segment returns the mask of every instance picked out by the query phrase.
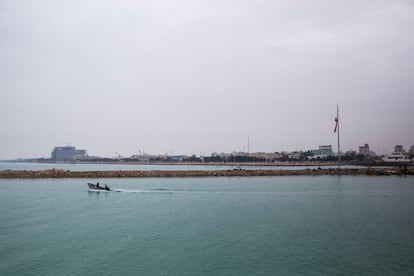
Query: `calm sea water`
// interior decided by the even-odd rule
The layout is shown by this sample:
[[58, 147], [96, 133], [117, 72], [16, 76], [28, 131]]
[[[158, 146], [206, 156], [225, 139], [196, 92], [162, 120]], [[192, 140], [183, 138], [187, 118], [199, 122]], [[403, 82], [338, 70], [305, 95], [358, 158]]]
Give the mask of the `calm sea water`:
[[0, 275], [414, 275], [414, 177], [339, 177], [321, 176], [314, 177], [205, 178], [165, 179], [96, 179], [102, 184], [107, 184], [118, 191], [105, 193], [88, 192], [85, 179], [31, 180], [0, 180]]
[[[134, 164], [90, 164], [50, 163], [23, 163], [17, 162], [18, 163], [0, 162], [0, 170], [35, 170], [60, 169], [74, 171], [97, 171], [120, 170], [141, 170], [145, 171], [152, 170], [167, 170], [171, 171], [182, 170], [227, 170], [235, 168], [235, 166], [227, 165], [174, 165]], [[287, 170], [314, 169], [319, 167], [316, 165], [314, 166], [240, 166], [240, 168], [248, 170]], [[364, 168], [365, 166], [344, 165], [340, 168]], [[337, 168], [337, 166], [323, 166], [323, 168]]]

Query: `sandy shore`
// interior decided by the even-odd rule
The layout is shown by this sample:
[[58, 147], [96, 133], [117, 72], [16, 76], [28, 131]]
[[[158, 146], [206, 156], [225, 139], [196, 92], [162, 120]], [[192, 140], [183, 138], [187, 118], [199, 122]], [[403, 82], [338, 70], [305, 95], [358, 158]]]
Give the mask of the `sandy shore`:
[[414, 168], [403, 169], [395, 167], [389, 167], [387, 168], [342, 169], [315, 169], [293, 170], [225, 170], [203, 171], [72, 171], [57, 169], [43, 170], [39, 171], [17, 170], [6, 170], [0, 171], [0, 178], [6, 179], [21, 178], [27, 179], [42, 178], [137, 178], [160, 177], [234, 177], [269, 176], [308, 176], [331, 175], [393, 175], [414, 174]]

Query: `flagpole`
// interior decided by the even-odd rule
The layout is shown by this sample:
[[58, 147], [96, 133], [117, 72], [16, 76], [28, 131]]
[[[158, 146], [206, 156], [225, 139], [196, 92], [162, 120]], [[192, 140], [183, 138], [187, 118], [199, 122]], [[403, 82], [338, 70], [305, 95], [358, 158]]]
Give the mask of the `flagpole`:
[[340, 151], [340, 137], [339, 130], [340, 132], [339, 127], [339, 107], [337, 104], [337, 132], [338, 146], [337, 144], [338, 150], [338, 162], [341, 162]]

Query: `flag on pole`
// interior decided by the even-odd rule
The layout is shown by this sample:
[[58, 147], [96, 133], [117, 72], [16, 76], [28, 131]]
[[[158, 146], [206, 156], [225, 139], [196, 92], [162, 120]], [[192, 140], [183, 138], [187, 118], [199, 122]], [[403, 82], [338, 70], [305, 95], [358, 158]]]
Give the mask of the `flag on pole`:
[[335, 120], [335, 126], [334, 133], [336, 133], [338, 127], [338, 123], [339, 123], [338, 117], [335, 117], [334, 122]]

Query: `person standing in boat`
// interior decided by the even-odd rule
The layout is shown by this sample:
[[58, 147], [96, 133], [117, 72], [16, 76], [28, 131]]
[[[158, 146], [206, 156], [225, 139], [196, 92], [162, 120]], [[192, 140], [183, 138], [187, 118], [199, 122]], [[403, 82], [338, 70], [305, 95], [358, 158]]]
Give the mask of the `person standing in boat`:
[[105, 184], [105, 190], [109, 191], [109, 187]]
[[99, 182], [97, 182], [96, 187], [97, 188], [99, 188]]

